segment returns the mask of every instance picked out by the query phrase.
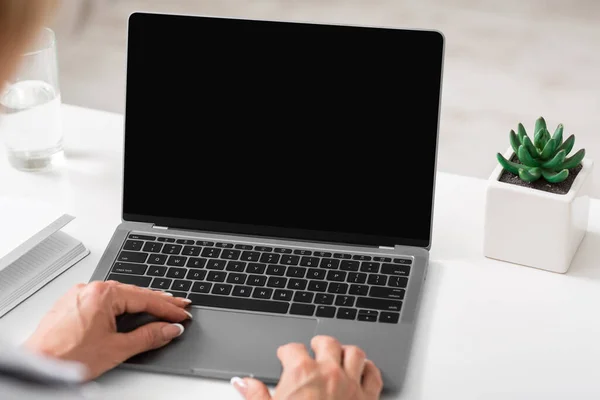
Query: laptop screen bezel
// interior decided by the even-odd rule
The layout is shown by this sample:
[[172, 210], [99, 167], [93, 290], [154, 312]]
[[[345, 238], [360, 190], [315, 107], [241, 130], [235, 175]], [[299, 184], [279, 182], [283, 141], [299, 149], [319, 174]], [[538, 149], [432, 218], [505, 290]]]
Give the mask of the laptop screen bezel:
[[[434, 30], [405, 29], [382, 27], [386, 29], [396, 29], [427, 34], [437, 33], [441, 42], [440, 78], [437, 128], [435, 134], [435, 148], [430, 150], [434, 152], [434, 173], [430, 183], [432, 187], [431, 208], [428, 239], [419, 239], [391, 236], [322, 231], [262, 225], [229, 223], [225, 222], [164, 217], [124, 212], [125, 190], [122, 191], [121, 208], [123, 222], [149, 223], [158, 226], [171, 228], [204, 232], [287, 240], [368, 246], [383, 247], [410, 246], [430, 249], [432, 238], [435, 190], [441, 109], [445, 47], [445, 38], [442, 32]], [[129, 88], [127, 84], [129, 74], [132, 73], [129, 63], [131, 44], [131, 32], [135, 27], [135, 21], [146, 16], [159, 16], [163, 18], [192, 18], [243, 19], [238, 18], [142, 12], [134, 12], [129, 16], [127, 31], [126, 74], [124, 128], [123, 176], [122, 180], [124, 190], [125, 181], [126, 136], [128, 123], [127, 106]], [[301, 23], [306, 24], [306, 22], [294, 21], [278, 21], [278, 22]], [[321, 24], [310, 22], [315, 25], [336, 25], [334, 24]], [[364, 25], [359, 27], [374, 27]], [[402, 212], [401, 208], [397, 211]]]

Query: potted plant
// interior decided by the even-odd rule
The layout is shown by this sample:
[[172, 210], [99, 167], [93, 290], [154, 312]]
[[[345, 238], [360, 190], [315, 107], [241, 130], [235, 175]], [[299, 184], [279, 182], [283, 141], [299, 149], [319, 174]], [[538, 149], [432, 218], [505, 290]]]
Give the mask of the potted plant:
[[504, 155], [497, 153], [498, 164], [489, 178], [486, 196], [484, 232], [484, 255], [487, 257], [559, 273], [567, 273], [573, 257], [586, 233], [589, 213], [589, 200], [592, 182], [593, 161], [585, 157], [585, 150], [581, 149], [570, 156], [575, 142], [575, 136], [571, 135], [563, 141], [564, 127], [560, 123], [551, 136], [543, 117], [536, 120], [533, 141], [528, 135], [523, 125], [519, 124], [516, 134], [512, 129], [509, 136], [510, 145]]

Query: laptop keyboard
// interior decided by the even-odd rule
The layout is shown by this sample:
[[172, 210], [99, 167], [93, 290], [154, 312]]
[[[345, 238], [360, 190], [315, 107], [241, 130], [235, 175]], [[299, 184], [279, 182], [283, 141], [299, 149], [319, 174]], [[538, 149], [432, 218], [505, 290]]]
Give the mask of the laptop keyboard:
[[106, 279], [169, 292], [176, 296], [190, 298], [192, 305], [248, 311], [387, 323], [398, 323], [412, 262], [409, 258], [388, 257], [263, 246], [227, 242], [197, 241], [185, 238], [151, 236], [131, 233], [128, 237]]

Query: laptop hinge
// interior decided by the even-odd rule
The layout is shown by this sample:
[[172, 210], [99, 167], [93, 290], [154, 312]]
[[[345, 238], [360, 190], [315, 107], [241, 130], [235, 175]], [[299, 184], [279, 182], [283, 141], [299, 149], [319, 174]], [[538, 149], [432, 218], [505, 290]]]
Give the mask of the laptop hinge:
[[166, 230], [169, 228], [165, 226], [160, 226], [154, 225], [153, 228], [155, 229]]

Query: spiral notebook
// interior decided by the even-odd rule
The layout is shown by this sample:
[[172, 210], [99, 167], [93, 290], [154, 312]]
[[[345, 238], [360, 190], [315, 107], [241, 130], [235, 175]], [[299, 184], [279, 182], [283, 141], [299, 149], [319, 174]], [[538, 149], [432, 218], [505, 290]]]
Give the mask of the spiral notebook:
[[58, 209], [38, 200], [27, 198], [0, 197], [0, 318], [36, 292], [45, 285], [89, 254], [88, 250], [81, 241], [60, 230], [76, 217], [62, 213]]

